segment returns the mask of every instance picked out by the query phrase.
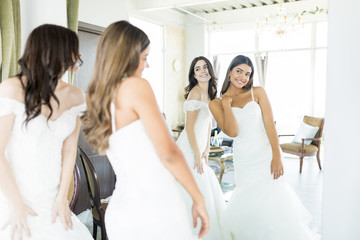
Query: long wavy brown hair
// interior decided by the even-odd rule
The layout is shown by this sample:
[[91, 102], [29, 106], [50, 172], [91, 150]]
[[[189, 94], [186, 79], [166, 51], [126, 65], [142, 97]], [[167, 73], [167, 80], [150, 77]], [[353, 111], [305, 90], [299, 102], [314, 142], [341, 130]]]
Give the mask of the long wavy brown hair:
[[119, 21], [110, 25], [103, 33], [98, 44], [97, 52], [93, 75], [87, 91], [87, 96], [86, 101], [87, 105], [87, 109], [81, 119], [84, 126], [83, 131], [90, 145], [100, 153], [105, 153], [109, 145], [109, 138], [112, 133], [111, 115], [110, 106], [114, 99], [117, 88], [124, 77], [134, 75], [138, 67], [140, 58], [140, 53], [149, 46], [150, 42], [147, 36], [143, 31], [126, 21]]
[[217, 78], [214, 72], [213, 66], [207, 58], [202, 56], [201, 56], [194, 58], [190, 66], [188, 77], [189, 83], [189, 85], [185, 87], [185, 94], [184, 96], [186, 100], [190, 92], [198, 83], [198, 82], [194, 75], [195, 75], [195, 69], [194, 69], [196, 64], [199, 60], [203, 60], [207, 63], [208, 67], [208, 71], [211, 77], [209, 81], [208, 90], [208, 95], [212, 101], [215, 97], [216, 99], [217, 89]]
[[228, 89], [230, 85], [230, 72], [237, 66], [241, 64], [247, 64], [252, 70], [251, 74], [250, 75], [249, 81], [243, 88], [247, 90], [251, 89], [251, 88], [253, 85], [254, 67], [252, 61], [246, 56], [242, 55], [238, 55], [233, 59], [228, 68], [223, 84], [221, 92], [221, 95], [225, 93]]
[[[24, 90], [24, 100], [26, 117], [25, 122], [27, 124], [31, 120], [37, 117], [41, 112], [42, 105], [48, 106], [50, 110], [48, 120], [51, 118], [53, 111], [50, 101], [52, 97], [60, 106], [60, 102], [54, 92], [57, 85], [58, 81], [69, 67], [74, 67], [79, 58], [79, 41], [76, 33], [71, 30], [64, 27], [50, 24], [46, 24], [38, 27], [33, 30], [28, 37], [23, 56], [19, 59], [20, 71], [16, 76], [19, 78]], [[23, 77], [25, 77], [25, 82]]]

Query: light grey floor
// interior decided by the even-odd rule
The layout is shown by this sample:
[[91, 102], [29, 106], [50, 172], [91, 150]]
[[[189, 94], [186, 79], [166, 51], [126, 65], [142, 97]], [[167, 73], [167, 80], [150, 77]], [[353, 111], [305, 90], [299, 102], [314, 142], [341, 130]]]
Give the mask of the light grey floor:
[[[289, 184], [294, 190], [304, 205], [306, 207], [313, 217], [312, 225], [316, 226], [316, 231], [320, 233], [321, 229], [321, 221], [322, 199], [323, 169], [320, 171], [315, 157], [304, 158], [303, 169], [301, 175], [299, 172], [299, 158], [292, 155], [284, 154], [284, 159], [283, 164], [285, 173], [284, 177]], [[232, 170], [232, 165], [231, 161], [226, 163], [228, 169], [223, 176], [222, 187], [226, 200], [230, 199], [232, 193], [235, 186], [234, 173]], [[321, 163], [323, 164], [323, 160]]]

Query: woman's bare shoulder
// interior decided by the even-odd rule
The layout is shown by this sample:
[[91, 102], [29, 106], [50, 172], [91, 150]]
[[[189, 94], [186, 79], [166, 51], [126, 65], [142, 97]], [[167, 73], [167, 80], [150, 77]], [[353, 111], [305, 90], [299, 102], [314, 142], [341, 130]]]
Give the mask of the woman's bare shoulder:
[[189, 93], [187, 100], [195, 100], [202, 101], [200, 100], [205, 99], [205, 96], [202, 96], [202, 93], [198, 87], [194, 87]]
[[18, 77], [11, 77], [1, 82], [0, 87], [0, 97], [5, 97], [14, 99], [18, 101], [23, 102], [24, 101], [24, 97], [23, 88], [20, 81]]
[[118, 87], [117, 92], [123, 95], [129, 96], [130, 97], [136, 95], [140, 95], [145, 92], [150, 91], [148, 90], [152, 89], [150, 84], [146, 79], [138, 77], [132, 76], [134, 77], [129, 77], [127, 78], [122, 80]]
[[264, 88], [260, 86], [255, 86], [257, 87], [253, 87], [253, 90], [254, 94], [260, 94], [261, 95], [266, 94], [266, 92]]
[[75, 86], [64, 82], [62, 82], [63, 86], [64, 94], [60, 95], [62, 96], [62, 99], [59, 101], [69, 101], [69, 104], [65, 104], [67, 105], [71, 106], [70, 107], [79, 105], [85, 103], [85, 95], [83, 90], [78, 87]]
[[145, 101], [150, 98], [154, 95], [152, 88], [150, 84], [146, 79], [138, 77], [129, 77], [125, 79], [118, 85], [115, 95], [116, 102], [120, 102], [122, 106], [126, 103], [127, 106], [131, 105], [135, 102], [140, 102]]

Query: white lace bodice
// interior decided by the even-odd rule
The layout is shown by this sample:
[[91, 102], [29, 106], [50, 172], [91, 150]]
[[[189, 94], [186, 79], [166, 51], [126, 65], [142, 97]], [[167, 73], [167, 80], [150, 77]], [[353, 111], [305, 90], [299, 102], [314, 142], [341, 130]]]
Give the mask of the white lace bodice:
[[274, 180], [271, 174], [270, 169], [272, 158], [272, 148], [266, 132], [261, 107], [255, 100], [252, 91], [252, 101], [248, 102], [243, 108], [233, 107], [232, 110], [238, 125], [238, 136], [234, 139], [233, 150], [233, 160], [236, 183], [236, 187], [228, 203], [223, 219], [223, 223], [224, 231], [229, 239], [240, 240], [262, 240], [266, 239], [271, 240], [315, 240], [317, 236], [312, 232], [308, 226], [311, 217], [300, 201], [295, 193], [282, 177], [278, 179]]
[[[11, 167], [18, 187], [23, 197], [25, 202], [35, 209], [47, 207], [51, 207], [56, 197], [60, 180], [63, 142], [74, 130], [76, 123], [76, 117], [82, 113], [86, 108], [85, 104], [75, 106], [63, 112], [62, 115], [55, 120], [47, 120], [46, 116], [40, 115], [32, 120], [26, 125], [24, 121], [26, 117], [24, 104], [15, 100], [8, 98], [0, 98], [0, 117], [11, 114], [15, 114], [15, 117], [10, 138], [5, 151], [5, 155]], [[0, 200], [4, 198], [0, 191]]]
[[[185, 120], [186, 118], [187, 112], [199, 110], [199, 111], [194, 128], [196, 139], [201, 153], [203, 153], [206, 147], [208, 141], [209, 129], [209, 125], [211, 122], [211, 113], [207, 104], [203, 102], [196, 100], [188, 100], [184, 102], [183, 109], [185, 113]], [[191, 150], [188, 140], [186, 131], [185, 129], [180, 135], [177, 141], [177, 143], [181, 146], [183, 151]]]

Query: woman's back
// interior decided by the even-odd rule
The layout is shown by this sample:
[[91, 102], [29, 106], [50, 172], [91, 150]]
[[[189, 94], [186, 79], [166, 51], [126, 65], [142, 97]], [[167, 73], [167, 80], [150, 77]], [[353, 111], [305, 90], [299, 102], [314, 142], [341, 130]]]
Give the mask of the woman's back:
[[110, 239], [117, 239], [121, 238], [128, 239], [169, 239], [169, 235], [173, 239], [183, 240], [192, 239], [191, 226], [176, 181], [160, 160], [153, 144], [146, 131], [142, 120], [138, 119], [125, 126], [120, 129], [116, 130], [115, 125], [115, 105], [111, 104], [113, 132], [109, 139], [109, 147], [106, 153], [116, 174], [117, 180], [113, 195], [106, 212], [107, 233]]
[[0, 111], [0, 115], [14, 114], [15, 118], [12, 129], [11, 135], [6, 150], [6, 156], [12, 167], [16, 180], [24, 199], [29, 202], [40, 207], [46, 206], [51, 207], [56, 196], [60, 180], [62, 157], [62, 148], [64, 139], [71, 134], [75, 127], [76, 118], [81, 112], [85, 110], [85, 105], [83, 104], [72, 107], [64, 112], [55, 120], [48, 120], [43, 114], [32, 120], [26, 125], [24, 124], [25, 116], [25, 108], [24, 104], [10, 98], [0, 98], [0, 104], [2, 107]]
[[[30, 121], [26, 124], [25, 104], [20, 102], [22, 89], [17, 78], [6, 80], [7, 83], [1, 88], [0, 93], [9, 89], [8, 94], [1, 94], [0, 101], [0, 117], [7, 118], [5, 117], [14, 116], [9, 139], [5, 151], [5, 156], [10, 165], [19, 191], [24, 201], [38, 216], [28, 216], [28, 224], [32, 235], [34, 239], [90, 239], [90, 235], [87, 229], [79, 221], [75, 216], [71, 217], [74, 225], [74, 230], [65, 232], [61, 222], [59, 220], [54, 224], [51, 223], [52, 211], [53, 205], [58, 194], [62, 171], [62, 157], [63, 143], [68, 136], [72, 134], [76, 126], [77, 116], [81, 114], [85, 109], [85, 104], [80, 104], [71, 107], [58, 114], [57, 118], [53, 120], [47, 120], [47, 116], [41, 114]], [[0, 201], [4, 207], [3, 212], [0, 217], [0, 225], [4, 225], [7, 220], [10, 210], [7, 198], [0, 191]], [[0, 231], [0, 239], [10, 239], [9, 231]], [[15, 92], [19, 93], [14, 95]]]

